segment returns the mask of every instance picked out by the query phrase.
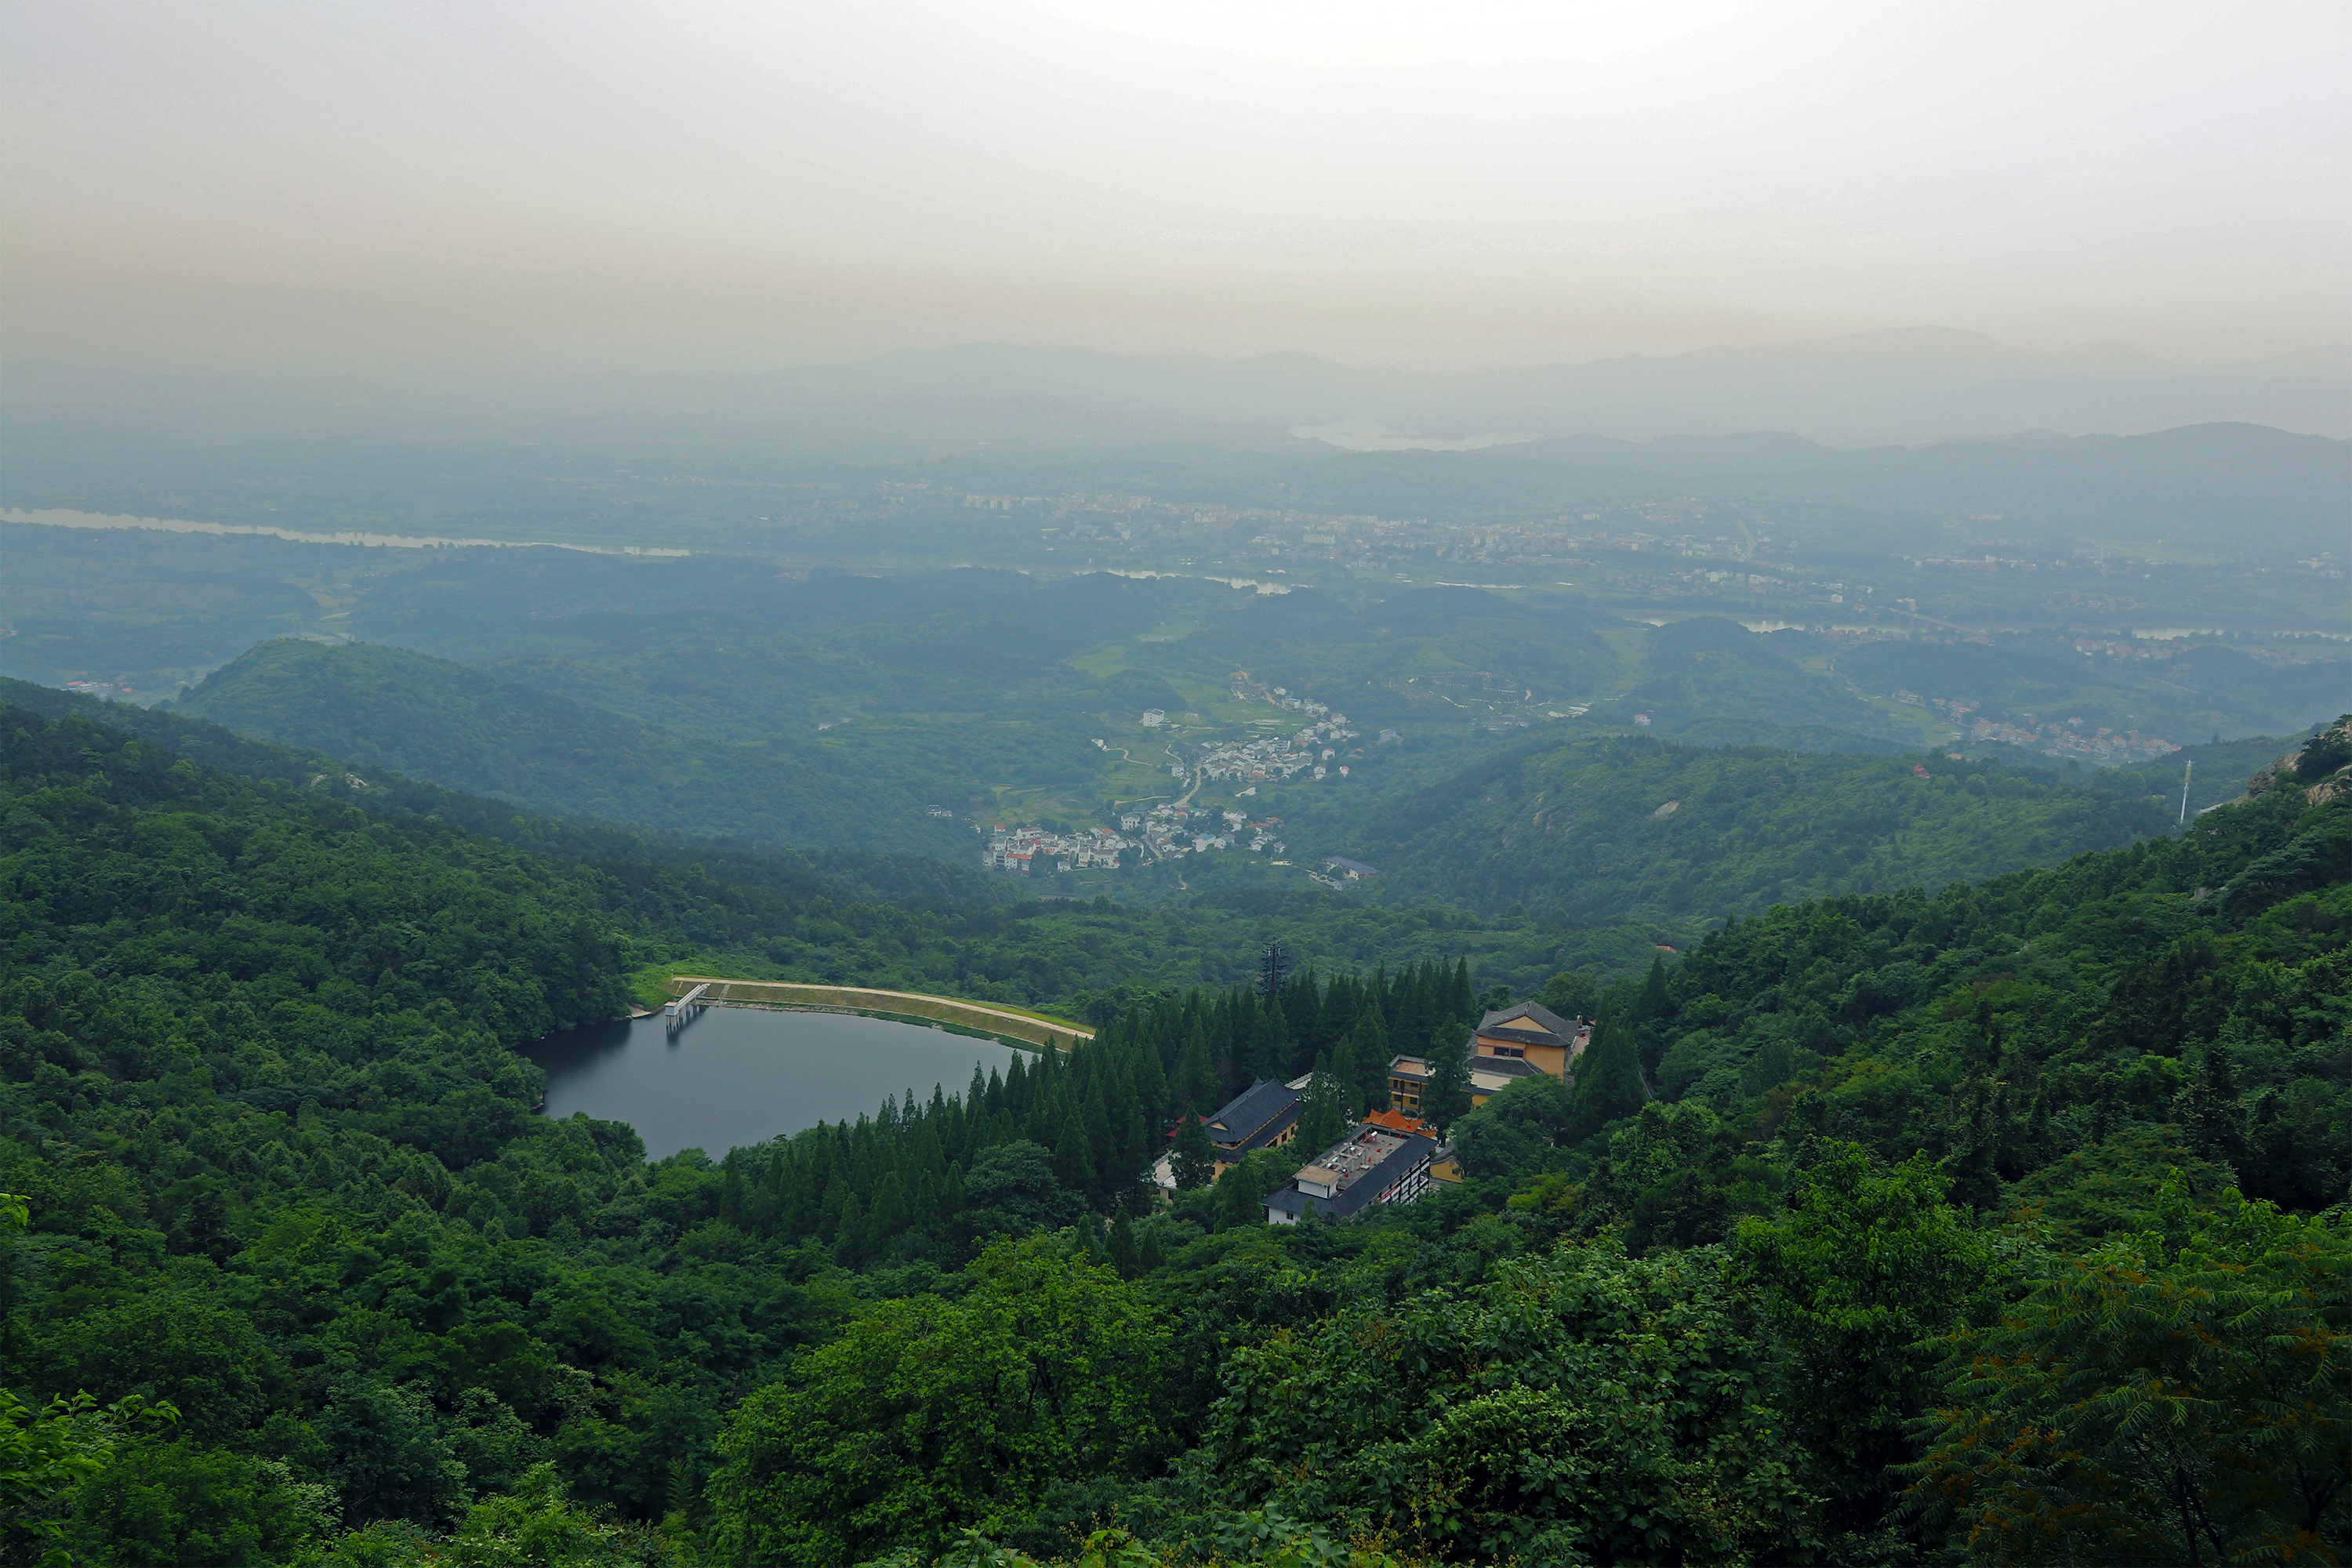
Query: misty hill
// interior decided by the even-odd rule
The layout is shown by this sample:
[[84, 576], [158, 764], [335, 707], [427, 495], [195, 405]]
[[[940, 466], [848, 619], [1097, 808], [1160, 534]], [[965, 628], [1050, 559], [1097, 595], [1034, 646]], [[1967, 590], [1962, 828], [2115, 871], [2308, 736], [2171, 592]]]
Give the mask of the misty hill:
[[2057, 861], [2164, 830], [2172, 817], [2133, 780], [2121, 791], [2068, 784], [2049, 773], [1952, 760], [1939, 753], [1890, 759], [1741, 747], [1701, 751], [1642, 736], [1558, 742], [1498, 757], [1398, 802], [1371, 820], [1360, 856], [1382, 868], [1378, 887], [1382, 899], [1450, 899], [1487, 910], [1513, 907], [1571, 921], [1750, 914], [1777, 902], [1945, 884]]
[[1296, 353], [1226, 360], [977, 342], [761, 374], [474, 377], [465, 381], [149, 375], [38, 361], [14, 362], [0, 379], [0, 416], [21, 458], [20, 431], [38, 430], [46, 446], [79, 431], [110, 439], [379, 436], [432, 443], [636, 431], [733, 437], [757, 431], [791, 447], [867, 460], [982, 439], [1034, 447], [1264, 443], [1270, 433], [1364, 420], [1437, 439], [1489, 432], [1535, 439], [1587, 434], [1629, 440], [1780, 429], [1842, 445], [1930, 442], [2027, 430], [2131, 435], [2204, 423], [2249, 423], [2337, 437], [2352, 436], [2352, 353], [2326, 347], [2261, 362], [2184, 366], [2115, 343], [2050, 354], [2011, 348], [1979, 333], [1922, 326], [1824, 339], [1442, 374], [1360, 367]]
[[2326, 721], [2319, 721], [2296, 733], [2189, 745], [2156, 762], [2111, 770], [2099, 780], [2103, 787], [2119, 789], [2140, 787], [2169, 810], [2179, 811], [2185, 772], [2189, 784], [2187, 807], [2191, 814], [2242, 798], [2252, 782], [2284, 758], [2294, 756], [2307, 741], [2326, 726]]
[[352, 771], [353, 763], [312, 749], [247, 736], [208, 720], [0, 677], [0, 702], [49, 719], [74, 718], [128, 734], [206, 768], [383, 813], [429, 817], [449, 827], [555, 859], [691, 868], [696, 878], [757, 887], [773, 895], [836, 900], [934, 900], [977, 904], [1007, 903], [1017, 890], [971, 867], [919, 855], [835, 848], [729, 847], [703, 836], [651, 832], [587, 817], [534, 812], [505, 800], [447, 788], [372, 763], [364, 777]]
[[2341, 710], [2347, 691], [2347, 666], [2342, 660], [2281, 666], [2264, 663], [2233, 647], [2208, 646], [2190, 647], [2151, 668], [2119, 669], [2115, 660], [2093, 660], [2049, 647], [2033, 648], [1970, 642], [1934, 643], [1898, 640], [1871, 643], [1840, 655], [1839, 669], [1874, 694], [1903, 687], [1924, 694], [1965, 697], [1981, 703], [1977, 716], [2016, 717], [2032, 709], [2046, 716], [2081, 715], [2089, 727], [2137, 728], [2183, 742], [2209, 729], [2242, 730], [2252, 722], [2275, 734]]
[[1810, 647], [1813, 639], [1753, 634], [1731, 621], [1716, 617], [1696, 617], [1663, 626], [1646, 637], [1641, 679], [1610, 711], [1647, 710], [1669, 730], [1697, 721], [1745, 717], [1790, 727], [1814, 727], [1865, 734], [1882, 731], [1883, 718], [1844, 681], [1801, 667], [1783, 648], [1792, 643]]
[[2252, 541], [2263, 553], [2341, 548], [2352, 481], [2352, 443], [2246, 424], [2207, 424], [2130, 437], [2037, 437], [1843, 450], [1775, 433], [1625, 442], [1589, 436], [1485, 449], [1460, 465], [1511, 472], [1516, 483], [1560, 489], [1570, 481], [1527, 475], [1517, 465], [1540, 463], [1574, 470], [1591, 499], [1623, 493], [1641, 476], [1669, 476], [1714, 498], [1865, 509], [1873, 513], [1957, 511], [1999, 519], [2001, 531], [2022, 537], [2076, 534], [2240, 547]]
[[980, 343], [896, 353], [844, 366], [800, 369], [766, 379], [768, 395], [837, 402], [949, 394], [965, 397], [1043, 397], [1189, 417], [1311, 426], [1369, 418], [1402, 431], [1449, 437], [1484, 431], [1542, 437], [1588, 433], [1633, 438], [1792, 427], [1818, 439], [1840, 442], [1927, 441], [2022, 429], [2133, 433], [2227, 420], [2352, 437], [2352, 355], [2327, 348], [2256, 363], [2178, 365], [2117, 343], [2048, 354], [2010, 348], [1980, 333], [1923, 326], [1800, 342], [1630, 356], [1519, 369], [1431, 374], [1361, 369], [1304, 354], [1273, 354], [1230, 361]]
[[2352, 487], [2352, 442], [2240, 423], [2179, 427], [2135, 437], [2019, 437], [1998, 440], [1843, 450], [1779, 432], [1626, 441], [1588, 435], [1457, 452], [1419, 450], [1342, 455], [1287, 477], [1294, 494], [1328, 508], [1456, 517], [1507, 516], [1643, 500], [1692, 499], [1725, 508], [1759, 507], [1801, 515], [1838, 550], [1866, 554], [1946, 554], [1957, 547], [1946, 523], [1963, 516], [1973, 532], [2063, 549], [2077, 539], [2139, 542], [2270, 558], [2342, 548]]
[[820, 754], [772, 745], [746, 748], [679, 733], [557, 694], [512, 684], [460, 664], [379, 645], [332, 647], [289, 638], [263, 643], [215, 672], [174, 706], [179, 712], [213, 721], [247, 735], [312, 749], [362, 766], [388, 766], [424, 780], [544, 810], [685, 835], [759, 844], [873, 849], [963, 857], [969, 837], [925, 816], [922, 804], [887, 780], [847, 777]]

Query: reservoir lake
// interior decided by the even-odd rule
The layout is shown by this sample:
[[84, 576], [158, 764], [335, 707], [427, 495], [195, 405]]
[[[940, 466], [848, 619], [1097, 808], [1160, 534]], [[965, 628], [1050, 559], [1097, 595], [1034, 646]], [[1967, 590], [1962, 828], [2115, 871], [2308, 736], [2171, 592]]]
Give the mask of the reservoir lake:
[[655, 1159], [696, 1146], [716, 1160], [729, 1149], [876, 1111], [885, 1097], [911, 1091], [927, 1102], [935, 1084], [956, 1095], [968, 1089], [974, 1065], [1003, 1073], [1020, 1052], [993, 1041], [913, 1025], [850, 1015], [709, 1007], [674, 1029], [660, 1016], [602, 1024], [552, 1035], [523, 1047], [521, 1053], [547, 1072], [545, 1115], [560, 1120], [582, 1111], [594, 1119], [629, 1122]]

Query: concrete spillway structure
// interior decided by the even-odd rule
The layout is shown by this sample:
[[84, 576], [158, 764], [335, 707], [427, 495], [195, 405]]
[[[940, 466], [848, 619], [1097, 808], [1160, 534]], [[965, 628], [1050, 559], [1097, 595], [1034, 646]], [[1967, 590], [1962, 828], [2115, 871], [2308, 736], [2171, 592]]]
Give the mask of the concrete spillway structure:
[[699, 984], [666, 1004], [665, 1016], [669, 1026], [677, 1026], [692, 1017], [708, 1000], [709, 983]]

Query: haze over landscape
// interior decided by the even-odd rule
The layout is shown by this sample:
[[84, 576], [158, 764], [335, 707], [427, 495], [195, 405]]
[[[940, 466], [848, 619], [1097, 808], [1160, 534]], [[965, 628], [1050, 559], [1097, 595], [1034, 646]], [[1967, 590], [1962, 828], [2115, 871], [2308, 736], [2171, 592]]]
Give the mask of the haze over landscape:
[[1571, 7], [1190, 4], [1125, 13], [1036, 2], [809, 11], [722, 3], [682, 19], [628, 5], [12, 5], [8, 14], [12, 353], [142, 369], [353, 373], [759, 371], [980, 340], [1228, 358], [1294, 351], [1359, 363], [1454, 371], [1800, 341], [1930, 324], [1986, 333], [2028, 354], [2231, 366], [2347, 342], [2341, 8], [2291, 3], [2239, 14], [2164, 4], [2133, 13], [1997, 5], [1899, 11], [1835, 0], [1764, 9], [1730, 3]]
[[0, 1562], [387, 1568], [516, 1562], [693, 1568], [1539, 1563], [1869, 1564], [2334, 1561], [2352, 1508], [2352, 331], [2345, 7], [1305, 4], [791, 4], [0, 5]]

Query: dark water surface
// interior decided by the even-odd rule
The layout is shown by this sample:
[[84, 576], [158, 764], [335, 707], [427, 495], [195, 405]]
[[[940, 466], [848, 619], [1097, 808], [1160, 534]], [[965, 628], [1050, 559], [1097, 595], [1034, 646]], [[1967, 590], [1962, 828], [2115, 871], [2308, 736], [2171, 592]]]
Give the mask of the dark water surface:
[[886, 1096], [911, 1090], [927, 1101], [935, 1083], [956, 1094], [968, 1089], [974, 1064], [1003, 1072], [1017, 1052], [998, 1043], [922, 1026], [846, 1015], [711, 1007], [673, 1030], [658, 1016], [599, 1025], [550, 1036], [523, 1048], [523, 1054], [547, 1072], [545, 1114], [561, 1120], [576, 1112], [632, 1124], [654, 1158], [698, 1146], [712, 1155], [816, 1124], [873, 1114]]

